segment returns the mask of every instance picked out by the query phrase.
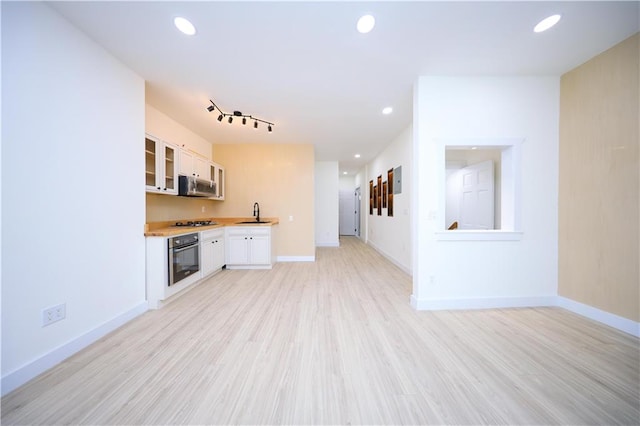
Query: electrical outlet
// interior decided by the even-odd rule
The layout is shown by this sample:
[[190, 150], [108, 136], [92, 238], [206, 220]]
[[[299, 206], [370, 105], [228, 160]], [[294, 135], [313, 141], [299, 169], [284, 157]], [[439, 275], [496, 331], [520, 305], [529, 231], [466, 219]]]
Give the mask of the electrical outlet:
[[62, 320], [66, 317], [66, 304], [65, 303], [49, 308], [42, 310], [42, 325], [43, 327], [55, 322]]
[[202, 206], [201, 211], [202, 212], [204, 213], [206, 211], [206, 207], [204, 206]]

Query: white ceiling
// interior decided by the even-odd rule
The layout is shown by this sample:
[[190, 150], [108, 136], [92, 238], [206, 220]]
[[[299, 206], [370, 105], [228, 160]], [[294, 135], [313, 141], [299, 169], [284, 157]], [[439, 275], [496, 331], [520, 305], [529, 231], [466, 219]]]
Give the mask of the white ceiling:
[[[450, 2], [221, 2], [112, 1], [106, 2], [49, 2], [51, 6], [147, 81], [147, 102], [213, 143], [312, 143], [318, 161], [339, 160], [341, 171], [356, 172], [398, 136], [412, 121], [412, 87], [419, 75], [561, 75], [640, 30], [640, 2]], [[218, 112], [208, 113], [209, 98], [229, 114], [235, 110], [275, 123], [273, 132], [217, 121]], [[539, 20], [559, 12], [563, 17], [558, 25], [545, 33], [534, 34], [532, 29]], [[189, 38], [173, 27], [174, 16], [185, 16], [197, 27], [197, 34]], [[359, 34], [354, 27], [358, 18], [368, 12], [376, 17], [376, 26], [370, 34]], [[385, 106], [393, 106], [394, 113], [386, 117], [380, 113]], [[355, 152], [363, 155], [358, 161], [354, 157]]]

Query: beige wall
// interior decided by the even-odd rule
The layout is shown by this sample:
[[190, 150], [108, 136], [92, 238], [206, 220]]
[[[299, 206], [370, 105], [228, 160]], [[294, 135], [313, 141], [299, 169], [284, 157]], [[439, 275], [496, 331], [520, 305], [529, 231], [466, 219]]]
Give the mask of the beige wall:
[[[278, 217], [280, 221], [277, 230], [277, 256], [307, 257], [315, 255], [314, 230], [314, 149], [312, 145], [286, 144], [223, 144], [214, 146], [214, 160], [225, 167], [226, 179], [226, 193], [225, 200], [216, 206], [216, 216], [251, 216], [254, 202], [259, 202], [262, 217]], [[293, 221], [288, 219], [293, 215]]]
[[639, 86], [640, 36], [636, 34], [561, 77], [559, 213], [559, 295], [635, 321], [640, 321], [639, 224], [640, 185], [639, 180]]
[[197, 153], [211, 160], [211, 143], [149, 104], [145, 104], [145, 131], [150, 134], [170, 143], [177, 145]]
[[200, 198], [182, 197], [178, 196], [150, 193], [146, 193], [146, 222], [173, 221], [192, 219], [204, 219], [219, 216], [217, 206], [225, 201], [211, 200]]

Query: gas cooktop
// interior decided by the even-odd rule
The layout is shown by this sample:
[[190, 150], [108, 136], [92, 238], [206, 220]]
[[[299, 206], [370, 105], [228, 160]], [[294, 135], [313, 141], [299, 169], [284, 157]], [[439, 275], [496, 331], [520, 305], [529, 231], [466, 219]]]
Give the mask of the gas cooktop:
[[211, 221], [188, 221], [186, 222], [177, 222], [176, 221], [175, 226], [184, 227], [195, 227], [202, 226], [215, 225], [218, 223]]

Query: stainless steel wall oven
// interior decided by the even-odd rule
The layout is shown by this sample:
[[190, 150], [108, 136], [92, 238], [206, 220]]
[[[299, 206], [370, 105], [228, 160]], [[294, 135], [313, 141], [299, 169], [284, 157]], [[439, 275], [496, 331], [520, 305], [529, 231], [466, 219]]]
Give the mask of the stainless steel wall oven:
[[169, 273], [168, 286], [177, 284], [180, 281], [192, 275], [200, 270], [199, 249], [199, 240], [198, 233], [193, 233], [170, 238], [168, 241], [168, 261]]

